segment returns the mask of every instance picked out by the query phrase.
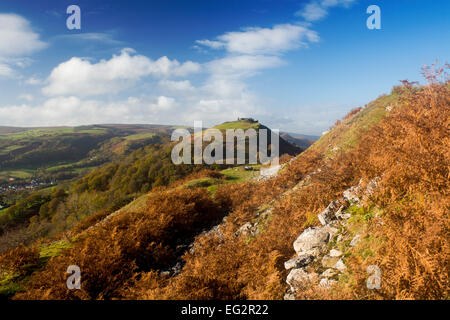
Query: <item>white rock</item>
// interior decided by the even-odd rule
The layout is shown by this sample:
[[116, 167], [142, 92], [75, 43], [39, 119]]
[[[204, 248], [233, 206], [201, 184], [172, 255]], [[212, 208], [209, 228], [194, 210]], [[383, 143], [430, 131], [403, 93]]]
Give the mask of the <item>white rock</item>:
[[343, 196], [348, 200], [354, 202], [359, 202], [360, 199], [359, 194], [361, 192], [361, 188], [358, 186], [353, 186], [343, 192]]
[[323, 267], [328, 268], [333, 268], [338, 261], [339, 259], [339, 257], [331, 257], [328, 255], [324, 255], [321, 261]]
[[314, 279], [317, 277], [317, 273], [308, 273], [302, 269], [292, 269], [287, 277], [286, 282], [286, 283], [290, 285], [291, 289], [292, 292], [296, 292], [300, 290], [302, 290], [306, 288], [312, 284]]
[[238, 236], [241, 235], [248, 236], [252, 235], [254, 227], [254, 226], [252, 223], [248, 222], [243, 225], [236, 231], [236, 235]]
[[359, 234], [358, 234], [354, 236], [350, 243], [350, 246], [354, 247], [355, 246], [359, 243], [361, 239], [361, 235]]
[[337, 212], [339, 207], [339, 203], [336, 201], [332, 201], [327, 207], [327, 208], [320, 213], [319, 212], [318, 218], [322, 225], [324, 225], [324, 226], [329, 223], [333, 220], [336, 219], [335, 213]]
[[342, 272], [343, 272], [347, 269], [342, 259], [339, 259], [335, 265], [334, 268]]
[[303, 267], [307, 265], [313, 261], [313, 256], [309, 254], [303, 254], [289, 260], [284, 263], [285, 269], [288, 270], [294, 268], [298, 268]]
[[267, 168], [261, 168], [260, 171], [260, 180], [264, 180], [269, 179], [273, 177], [277, 176], [278, 172], [280, 169], [280, 165], [275, 165], [277, 166], [271, 166]]
[[332, 249], [329, 254], [332, 257], [340, 257], [342, 254], [342, 252], [338, 250], [334, 249]]
[[319, 283], [319, 287], [323, 288], [328, 290], [329, 289], [336, 283], [337, 283], [337, 281], [330, 279], [324, 278], [322, 279], [321, 279]]
[[320, 278], [330, 278], [334, 276], [335, 274], [336, 276], [336, 274], [335, 270], [332, 269], [330, 268], [326, 270], [320, 275]]
[[293, 245], [294, 249], [298, 254], [311, 250], [311, 249], [320, 247], [328, 241], [330, 237], [330, 228], [326, 227], [312, 227], [307, 229], [294, 241]]
[[284, 300], [294, 300], [296, 299], [295, 295], [291, 292], [289, 292], [284, 295]]

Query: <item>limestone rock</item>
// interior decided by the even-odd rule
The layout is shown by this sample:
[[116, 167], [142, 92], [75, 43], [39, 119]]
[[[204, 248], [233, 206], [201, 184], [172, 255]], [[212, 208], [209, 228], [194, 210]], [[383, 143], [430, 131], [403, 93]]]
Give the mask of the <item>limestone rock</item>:
[[321, 279], [319, 283], [319, 287], [323, 288], [328, 290], [329, 289], [336, 283], [338, 282], [335, 280], [324, 278], [322, 279]]
[[297, 292], [297, 291], [305, 289], [312, 284], [317, 275], [316, 273], [307, 273], [304, 269], [296, 268], [297, 269], [292, 269], [287, 277], [286, 282], [290, 285], [292, 292]]
[[326, 270], [320, 275], [320, 278], [330, 278], [334, 276], [335, 274], [336, 276], [336, 271], [330, 268]]
[[354, 236], [350, 243], [350, 246], [353, 247], [357, 245], [360, 241], [361, 240], [361, 236], [362, 235], [358, 234]]
[[332, 249], [329, 254], [330, 257], [340, 257], [342, 254], [342, 252], [336, 249]]
[[335, 265], [334, 268], [342, 272], [343, 272], [347, 269], [342, 259], [339, 259]]
[[339, 202], [337, 201], [332, 201], [327, 207], [327, 208], [318, 215], [318, 218], [322, 225], [324, 225], [324, 226], [329, 223], [336, 218], [335, 215], [336, 211], [338, 211], [339, 207]]
[[295, 300], [296, 298], [294, 294], [289, 290], [289, 292], [287, 292], [284, 296], [284, 300]]
[[236, 232], [236, 236], [242, 235], [247, 236], [255, 235], [256, 228], [257, 226], [249, 222], [247, 222], [239, 228]]
[[293, 243], [294, 249], [298, 254], [311, 250], [311, 249], [320, 247], [328, 241], [330, 237], [330, 227], [310, 227], [303, 232]]
[[327, 268], [331, 268], [335, 267], [336, 263], [341, 259], [338, 257], [332, 257], [328, 255], [327, 255], [323, 257], [321, 262], [323, 267]]
[[291, 259], [285, 262], [284, 265], [286, 270], [289, 270], [293, 268], [299, 268], [303, 267], [307, 265], [313, 261], [313, 256], [310, 254], [303, 254], [299, 256]]

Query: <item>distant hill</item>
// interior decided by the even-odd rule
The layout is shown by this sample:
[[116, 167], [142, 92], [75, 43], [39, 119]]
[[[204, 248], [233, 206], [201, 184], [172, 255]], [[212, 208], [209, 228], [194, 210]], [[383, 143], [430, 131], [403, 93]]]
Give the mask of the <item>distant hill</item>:
[[306, 149], [310, 146], [317, 140], [321, 137], [315, 136], [304, 135], [292, 133], [283, 132], [279, 134], [284, 140], [301, 148]]
[[[213, 128], [225, 131], [225, 130], [230, 129], [241, 129], [245, 130], [250, 129], [254, 129], [258, 134], [260, 129], [267, 129], [268, 146], [268, 150], [270, 150], [271, 141], [270, 140], [272, 130], [266, 126], [253, 119], [249, 120], [243, 120], [225, 122], [219, 125], [213, 127]], [[285, 139], [281, 133], [279, 138], [279, 152], [280, 156], [284, 154], [288, 154], [289, 155], [294, 156], [302, 152], [306, 148], [302, 148], [299, 146]]]
[[31, 128], [9, 127], [0, 127], [0, 185], [14, 178], [14, 183], [32, 179], [61, 180], [75, 177], [84, 171], [89, 170], [113, 159], [120, 155], [129, 153], [148, 144], [167, 142], [175, 126], [153, 125], [134, 125], [106, 124], [104, 125], [96, 125], [72, 127], [35, 127]]

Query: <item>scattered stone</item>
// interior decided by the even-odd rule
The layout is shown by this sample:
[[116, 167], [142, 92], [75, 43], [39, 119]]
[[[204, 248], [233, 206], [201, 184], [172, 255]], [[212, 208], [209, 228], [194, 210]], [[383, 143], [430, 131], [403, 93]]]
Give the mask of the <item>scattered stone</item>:
[[360, 187], [358, 186], [354, 186], [344, 191], [343, 194], [344, 198], [348, 200], [349, 201], [355, 202], [359, 202], [360, 199], [359, 195], [360, 191]]
[[277, 176], [279, 169], [280, 171], [281, 166], [279, 165], [274, 165], [276, 166], [271, 166], [267, 168], [261, 168], [260, 170], [260, 174], [258, 178], [259, 181], [266, 180], [267, 180], [273, 177]]
[[364, 198], [366, 198], [372, 195], [377, 187], [378, 186], [378, 182], [382, 179], [380, 177], [376, 177], [373, 179], [367, 184], [366, 189], [364, 193]]
[[284, 296], [284, 300], [295, 300], [296, 298], [294, 294], [289, 290], [289, 292], [287, 292]]
[[318, 215], [318, 218], [322, 225], [324, 225], [324, 226], [329, 223], [333, 220], [335, 219], [335, 214], [339, 207], [339, 202], [337, 201], [332, 201], [327, 207], [327, 208]]
[[330, 257], [340, 257], [342, 254], [342, 252], [336, 249], [332, 249], [329, 254]]
[[343, 272], [347, 269], [342, 259], [339, 259], [335, 265], [334, 268], [342, 272]]
[[297, 291], [305, 289], [312, 284], [317, 275], [316, 273], [308, 273], [303, 269], [292, 269], [287, 277], [286, 282], [290, 285], [292, 292], [297, 292]]
[[354, 236], [350, 243], [350, 246], [353, 247], [357, 245], [360, 241], [361, 240], [361, 236], [362, 235], [358, 234]]
[[289, 270], [293, 268], [299, 268], [303, 267], [307, 265], [313, 261], [313, 256], [309, 254], [304, 254], [297, 257], [291, 259], [285, 262], [284, 265], [286, 270]]
[[240, 235], [249, 236], [253, 234], [255, 229], [253, 224], [249, 222], [248, 222], [243, 225], [236, 231], [236, 235], [238, 236]]
[[310, 227], [303, 232], [293, 243], [294, 249], [298, 254], [316, 248], [320, 247], [328, 241], [330, 237], [330, 232], [329, 227]]
[[336, 283], [338, 282], [335, 280], [324, 278], [322, 279], [321, 279], [319, 283], [319, 287], [323, 288], [328, 290], [329, 289]]
[[393, 107], [390, 105], [388, 106], [387, 107], [386, 105], [385, 110], [389, 112], [391, 111]]
[[340, 220], [346, 220], [350, 218], [351, 216], [351, 214], [347, 212], [343, 211], [344, 207], [345, 206], [341, 206], [337, 212], [335, 214], [336, 218], [338, 218]]
[[326, 270], [320, 275], [320, 278], [330, 278], [337, 274], [333, 269], [330, 268]]
[[327, 268], [331, 268], [335, 267], [336, 263], [341, 259], [338, 257], [332, 257], [328, 255], [326, 255], [322, 258], [321, 262], [323, 267]]

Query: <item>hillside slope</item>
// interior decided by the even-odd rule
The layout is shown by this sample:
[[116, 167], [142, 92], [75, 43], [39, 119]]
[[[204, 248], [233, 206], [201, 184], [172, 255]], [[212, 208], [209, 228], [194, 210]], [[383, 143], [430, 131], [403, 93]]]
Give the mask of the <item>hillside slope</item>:
[[[185, 187], [185, 181], [150, 193], [137, 204], [126, 207], [117, 215], [78, 237], [63, 239], [65, 245], [32, 274], [25, 291], [15, 295], [16, 299], [293, 299], [449, 299], [448, 269], [449, 191], [450, 135], [450, 89], [448, 78], [440, 82], [432, 76], [433, 83], [425, 87], [416, 87], [409, 83], [393, 89], [390, 95], [381, 97], [361, 110], [354, 110], [305, 152], [287, 162], [276, 177], [261, 181], [252, 180], [221, 184], [211, 193], [207, 185], [197, 184], [190, 188]], [[24, 274], [23, 265], [39, 265], [39, 251], [42, 259], [42, 247], [20, 248], [1, 256], [2, 266], [10, 276]], [[65, 288], [66, 264], [77, 264], [83, 272], [82, 290], [69, 291]], [[377, 290], [367, 286], [368, 266], [375, 266], [381, 270], [381, 285]], [[222, 179], [220, 175], [207, 174], [199, 177]]]

